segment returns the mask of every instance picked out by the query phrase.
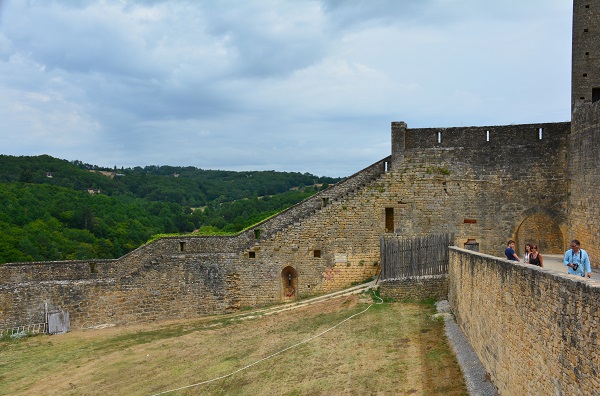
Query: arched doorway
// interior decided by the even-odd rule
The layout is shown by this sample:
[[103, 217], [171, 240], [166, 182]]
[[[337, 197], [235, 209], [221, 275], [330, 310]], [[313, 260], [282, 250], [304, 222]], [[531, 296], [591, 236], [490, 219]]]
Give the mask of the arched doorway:
[[544, 212], [539, 212], [532, 214], [523, 220], [517, 231], [515, 240], [518, 253], [521, 257], [524, 253], [526, 243], [532, 243], [537, 245], [540, 252], [544, 254], [560, 254], [564, 253], [564, 247], [563, 236], [559, 226], [555, 220]]
[[297, 293], [298, 277], [297, 272], [292, 266], [288, 266], [283, 269], [281, 273], [282, 291], [282, 301], [291, 301], [297, 299]]

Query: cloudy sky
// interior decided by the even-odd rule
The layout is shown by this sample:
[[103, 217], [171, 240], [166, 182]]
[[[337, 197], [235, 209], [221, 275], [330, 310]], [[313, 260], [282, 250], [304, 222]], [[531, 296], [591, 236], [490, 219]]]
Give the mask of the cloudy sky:
[[329, 176], [348, 176], [390, 154], [390, 122], [403, 120], [411, 127], [471, 126], [570, 121], [571, 0], [79, 0], [0, 0], [0, 155], [45, 155], [109, 167], [157, 165], [192, 166], [205, 169], [298, 171]]

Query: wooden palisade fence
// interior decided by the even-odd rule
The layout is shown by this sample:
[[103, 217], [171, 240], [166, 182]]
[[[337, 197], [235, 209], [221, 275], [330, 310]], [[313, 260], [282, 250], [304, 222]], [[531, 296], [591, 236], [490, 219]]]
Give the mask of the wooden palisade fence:
[[404, 238], [397, 236], [381, 236], [380, 251], [382, 267], [381, 274], [381, 280], [410, 278], [433, 275], [438, 275], [447, 274], [448, 270], [448, 246], [453, 243], [453, 236], [450, 234], [420, 236], [408, 238]]

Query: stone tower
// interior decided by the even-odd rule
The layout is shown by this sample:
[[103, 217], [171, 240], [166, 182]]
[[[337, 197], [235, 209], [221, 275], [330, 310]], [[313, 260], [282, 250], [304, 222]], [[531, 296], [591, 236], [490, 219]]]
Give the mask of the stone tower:
[[572, 62], [572, 109], [578, 103], [588, 103], [600, 101], [600, 40], [598, 40], [600, 33], [600, 0], [574, 0], [573, 5]]
[[600, 235], [597, 228], [600, 223], [600, 198], [596, 187], [600, 181], [600, 155], [598, 149], [600, 145], [600, 0], [574, 0], [573, 5], [572, 79], [572, 112], [571, 133], [569, 139], [568, 170], [568, 181], [567, 228], [566, 233], [568, 239], [575, 238], [581, 241], [590, 256], [593, 266], [597, 267], [600, 260]]

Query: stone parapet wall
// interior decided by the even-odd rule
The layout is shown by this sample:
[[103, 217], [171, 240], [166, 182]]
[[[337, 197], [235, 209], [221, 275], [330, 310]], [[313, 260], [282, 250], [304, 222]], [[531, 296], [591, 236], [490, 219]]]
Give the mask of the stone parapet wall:
[[0, 266], [0, 285], [6, 285], [14, 283], [29, 282], [71, 280], [93, 280], [99, 277], [108, 276], [116, 270], [116, 266], [117, 260], [74, 260], [71, 261], [35, 262], [21, 263], [14, 263], [4, 264]]
[[[568, 121], [560, 123], [549, 123], [484, 126], [436, 128], [407, 128], [405, 138], [405, 150], [429, 148], [457, 148], [483, 150], [500, 150], [508, 155], [498, 155], [492, 160], [510, 163], [514, 156], [511, 151], [519, 147], [533, 150], [537, 147], [557, 146], [563, 143], [567, 137], [565, 133], [571, 125]], [[471, 154], [471, 161], [478, 156], [481, 163], [491, 159]]]
[[450, 247], [449, 285], [449, 301], [458, 323], [473, 347], [500, 393], [508, 395], [598, 395], [600, 391], [600, 344], [598, 336], [600, 325], [600, 282], [523, 264], [515, 264], [503, 259], [458, 248]]
[[380, 296], [391, 298], [398, 300], [421, 300], [433, 298], [437, 300], [443, 300], [447, 299], [448, 293], [448, 275], [437, 275], [435, 276], [425, 276], [413, 278], [397, 279], [390, 279], [382, 281], [379, 285], [380, 289]]

